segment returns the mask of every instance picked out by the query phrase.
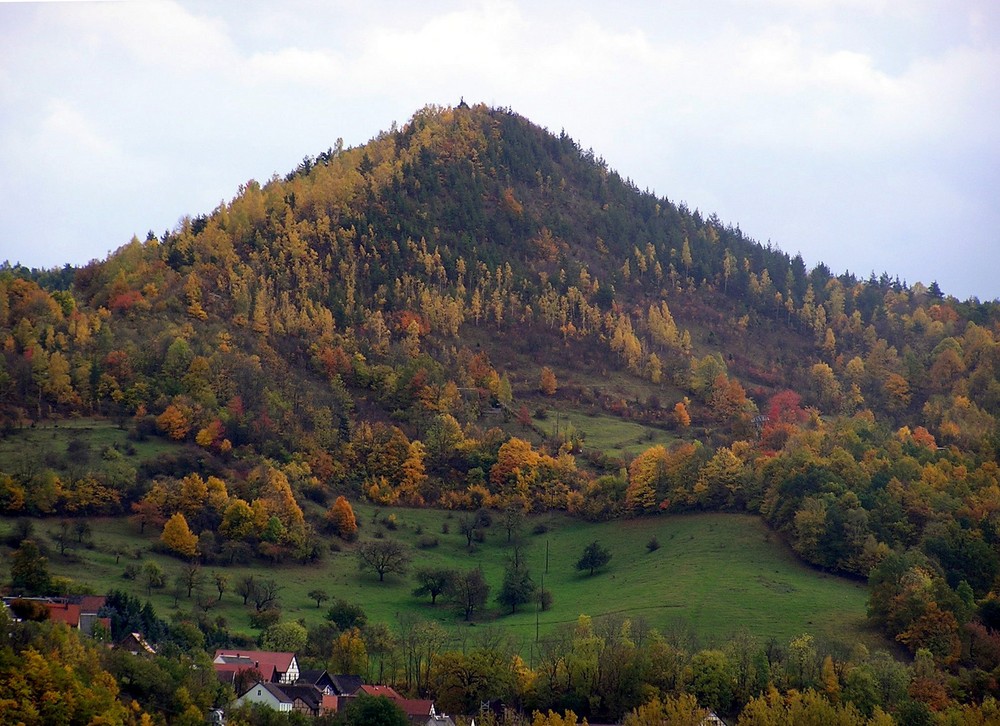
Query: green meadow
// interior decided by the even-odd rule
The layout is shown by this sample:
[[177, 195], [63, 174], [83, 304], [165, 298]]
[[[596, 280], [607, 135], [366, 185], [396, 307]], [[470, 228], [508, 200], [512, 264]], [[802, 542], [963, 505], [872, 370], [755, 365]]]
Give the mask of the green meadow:
[[[244, 575], [275, 579], [281, 586], [280, 602], [284, 618], [320, 622], [331, 602], [318, 607], [306, 594], [316, 588], [364, 607], [370, 621], [398, 622], [400, 618], [415, 617], [436, 620], [458, 639], [471, 628], [496, 627], [508, 632], [529, 652], [531, 642], [585, 615], [637, 618], [664, 632], [681, 630], [695, 634], [702, 643], [720, 643], [739, 630], [782, 642], [806, 632], [827, 641], [876, 643], [879, 637], [865, 627], [865, 585], [806, 568], [756, 517], [732, 514], [695, 514], [593, 524], [554, 514], [528, 518], [521, 532], [522, 550], [534, 579], [554, 594], [551, 609], [540, 612], [531, 604], [511, 615], [494, 601], [512, 550], [498, 516], [471, 551], [457, 525], [461, 513], [356, 505], [360, 541], [378, 536], [397, 539], [409, 547], [413, 558], [407, 576], [388, 575], [382, 583], [374, 572], [359, 570], [353, 544], [324, 536], [325, 555], [320, 563], [226, 567], [205, 564], [205, 592], [214, 592], [211, 572], [226, 572], [230, 588], [208, 614], [225, 618], [231, 628], [250, 633], [249, 610], [231, 588]], [[48, 543], [51, 570], [101, 593], [116, 587], [146, 598], [142, 581], [121, 578], [126, 565], [155, 559], [169, 575], [167, 588], [152, 591], [151, 600], [162, 617], [196, 608], [194, 598], [174, 595], [172, 582], [183, 561], [152, 551], [158, 532], [141, 535], [126, 519], [92, 519], [90, 541], [60, 556], [49, 535], [58, 525], [57, 520], [35, 520], [36, 538]], [[447, 606], [412, 596], [414, 570], [420, 567], [481, 568], [491, 588], [489, 609], [469, 624]], [[592, 577], [574, 568], [584, 547], [595, 539], [612, 552], [611, 563]], [[661, 547], [650, 553], [646, 544], [655, 536]], [[436, 538], [437, 546], [419, 548], [420, 541]], [[0, 520], [5, 535], [13, 527], [13, 520]]]
[[130, 464], [134, 466], [165, 453], [182, 450], [180, 445], [155, 435], [143, 441], [129, 441], [127, 427], [118, 425], [110, 419], [71, 418], [55, 422], [38, 424], [21, 429], [6, 437], [0, 437], [0, 471], [27, 467], [38, 469], [46, 468], [62, 472], [85, 466], [93, 470], [101, 467], [102, 451], [108, 447], [118, 450]]
[[545, 421], [534, 421], [540, 428], [550, 433], [556, 433], [557, 428], [564, 436], [568, 425], [584, 435], [583, 444], [585, 448], [600, 450], [609, 456], [630, 458], [635, 456], [654, 445], [668, 445], [676, 440], [674, 436], [662, 430], [602, 413], [583, 412], [567, 407], [550, 410]]

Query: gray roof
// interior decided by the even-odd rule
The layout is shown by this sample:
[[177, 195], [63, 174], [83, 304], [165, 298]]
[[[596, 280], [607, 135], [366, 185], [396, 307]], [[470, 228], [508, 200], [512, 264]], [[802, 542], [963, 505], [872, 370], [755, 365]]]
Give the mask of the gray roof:
[[257, 682], [243, 693], [240, 697], [241, 698], [256, 688], [262, 688], [270, 693], [279, 703], [292, 704], [294, 700], [287, 696], [278, 684], [269, 682]]

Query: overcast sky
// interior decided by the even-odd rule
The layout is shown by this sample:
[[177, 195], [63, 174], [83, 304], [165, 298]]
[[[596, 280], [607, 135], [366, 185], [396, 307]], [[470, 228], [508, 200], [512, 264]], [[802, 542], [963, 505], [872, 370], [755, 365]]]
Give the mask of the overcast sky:
[[182, 216], [209, 212], [251, 178], [263, 181], [330, 147], [341, 136], [348, 147], [362, 143], [428, 104], [455, 105], [461, 99], [508, 107], [557, 133], [562, 129], [641, 187], [713, 214], [758, 240], [860, 277], [885, 271], [909, 283], [937, 281], [948, 295], [1000, 298], [1000, 3], [995, 0], [678, 0], [655, 2], [488, 0], [481, 2], [305, 2], [235, 2], [130, 2], [0, 3], [0, 258], [39, 268], [84, 263], [147, 233], [173, 229]]

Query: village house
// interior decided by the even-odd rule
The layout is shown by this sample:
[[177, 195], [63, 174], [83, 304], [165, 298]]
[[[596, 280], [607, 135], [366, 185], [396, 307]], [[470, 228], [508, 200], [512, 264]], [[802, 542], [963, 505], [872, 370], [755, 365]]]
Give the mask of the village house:
[[[354, 675], [330, 674], [324, 670], [299, 670], [294, 654], [254, 651], [219, 649], [216, 653], [213, 664], [219, 678], [237, 687], [239, 695], [235, 704], [258, 703], [280, 711], [292, 711], [311, 716], [321, 716], [337, 712], [347, 707], [353, 699], [361, 695], [386, 698], [392, 701], [406, 714], [408, 721], [416, 726], [456, 726], [451, 718], [436, 711], [433, 701], [425, 699], [407, 699], [389, 686], [364, 684], [361, 677]], [[243, 689], [243, 684], [250, 682], [249, 687]], [[246, 680], [252, 674], [254, 681]]]
[[94, 626], [99, 623], [110, 633], [110, 618], [98, 616], [98, 612], [105, 605], [106, 597], [89, 595], [70, 598], [56, 597], [4, 598], [4, 603], [8, 605], [15, 600], [24, 600], [36, 602], [47, 608], [50, 621], [65, 623], [68, 627], [78, 630], [89, 636], [94, 635]]
[[236, 699], [236, 706], [241, 706], [250, 703], [263, 705], [280, 712], [291, 712], [293, 708], [293, 700], [284, 693], [278, 684], [270, 682], [257, 682], [245, 692]]
[[391, 687], [382, 685], [361, 685], [354, 694], [363, 694], [376, 697], [381, 696], [393, 701], [406, 715], [411, 724], [422, 726], [455, 726], [453, 721], [448, 715], [436, 713], [433, 701], [425, 699], [405, 699]]
[[235, 684], [240, 671], [256, 671], [263, 682], [289, 684], [295, 683], [299, 677], [299, 669], [294, 653], [244, 650], [236, 649], [218, 649], [213, 660], [213, 666], [219, 679], [230, 684]]
[[156, 651], [145, 639], [139, 632], [132, 632], [123, 637], [118, 644], [118, 648], [126, 651], [134, 655], [155, 655]]

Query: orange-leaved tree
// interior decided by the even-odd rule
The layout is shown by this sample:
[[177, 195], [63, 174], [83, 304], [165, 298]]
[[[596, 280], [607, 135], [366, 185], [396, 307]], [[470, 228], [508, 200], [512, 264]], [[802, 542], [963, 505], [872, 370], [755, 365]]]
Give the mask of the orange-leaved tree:
[[555, 375], [551, 368], [547, 366], [542, 368], [539, 381], [539, 389], [542, 394], [549, 396], [554, 395], [557, 389], [557, 380]]
[[326, 519], [335, 533], [343, 539], [348, 540], [352, 540], [356, 535], [358, 529], [354, 512], [349, 502], [342, 496], [338, 496], [334, 503], [326, 513]]

